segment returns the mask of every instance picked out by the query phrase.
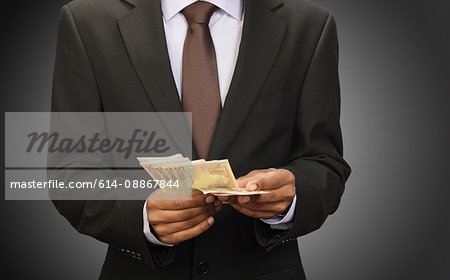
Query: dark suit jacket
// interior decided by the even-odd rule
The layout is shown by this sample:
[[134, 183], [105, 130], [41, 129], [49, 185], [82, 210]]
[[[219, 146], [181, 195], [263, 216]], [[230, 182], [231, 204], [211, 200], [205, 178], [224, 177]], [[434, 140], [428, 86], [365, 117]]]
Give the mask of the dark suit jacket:
[[[110, 244], [100, 278], [109, 279], [305, 279], [296, 238], [318, 229], [329, 215], [337, 209], [350, 170], [342, 156], [343, 148], [339, 121], [340, 113], [340, 95], [338, 75], [338, 45], [334, 18], [327, 12], [308, 0], [246, 0], [245, 5], [245, 16], [242, 39], [236, 68], [208, 159], [228, 158], [236, 176], [241, 176], [252, 170], [272, 167], [289, 169], [296, 176], [297, 205], [292, 229], [286, 231], [274, 230], [259, 220], [242, 215], [227, 205], [215, 216], [216, 222], [206, 233], [171, 248], [152, 245], [147, 242], [143, 234], [142, 208], [145, 201], [53, 201], [59, 212], [80, 232]], [[165, 38], [159, 0], [76, 0], [63, 8], [60, 19], [52, 101], [52, 111], [179, 112], [182, 108], [171, 71]]]

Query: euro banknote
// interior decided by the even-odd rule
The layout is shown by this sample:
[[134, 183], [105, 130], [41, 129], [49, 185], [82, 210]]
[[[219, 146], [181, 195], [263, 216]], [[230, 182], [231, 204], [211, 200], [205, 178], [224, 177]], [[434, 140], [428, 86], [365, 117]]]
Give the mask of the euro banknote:
[[159, 186], [165, 191], [198, 190], [205, 194], [212, 194], [218, 196], [245, 195], [255, 195], [269, 193], [265, 191], [248, 191], [244, 188], [239, 187], [236, 180], [228, 160], [227, 159], [206, 161], [204, 160], [195, 160], [193, 161], [179, 154], [167, 157], [138, 157], [137, 159], [141, 165], [153, 179], [162, 182], [176, 182], [177, 188], [164, 186], [166, 187]]

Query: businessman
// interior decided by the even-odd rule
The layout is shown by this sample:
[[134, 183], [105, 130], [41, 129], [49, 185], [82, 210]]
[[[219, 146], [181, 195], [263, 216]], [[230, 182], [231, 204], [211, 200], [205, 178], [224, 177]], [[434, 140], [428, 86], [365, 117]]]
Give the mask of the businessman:
[[76, 0], [63, 7], [59, 26], [51, 111], [166, 112], [192, 112], [193, 158], [214, 159], [228, 158], [241, 187], [250, 190], [268, 190], [268, 194], [227, 198], [196, 194], [188, 201], [171, 201], [152, 197], [138, 201], [53, 201], [59, 211], [78, 231], [110, 244], [99, 279], [305, 279], [296, 238], [320, 228], [327, 216], [337, 210], [350, 170], [342, 155], [343, 147], [339, 121], [340, 111], [337, 34], [334, 19], [328, 12], [307, 0], [214, 0], [208, 1], [176, 0]]

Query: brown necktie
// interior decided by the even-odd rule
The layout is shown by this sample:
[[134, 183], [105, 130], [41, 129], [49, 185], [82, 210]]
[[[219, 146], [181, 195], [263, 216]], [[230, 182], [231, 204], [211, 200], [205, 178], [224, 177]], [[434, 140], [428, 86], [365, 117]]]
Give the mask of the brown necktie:
[[210, 3], [199, 1], [188, 6], [182, 10], [188, 24], [189, 25], [183, 51], [182, 72], [182, 96], [183, 110], [186, 112], [192, 112], [192, 136], [199, 158], [207, 159], [209, 151], [217, 125], [221, 110], [221, 106], [216, 57], [214, 48], [208, 24], [212, 15], [217, 7]]

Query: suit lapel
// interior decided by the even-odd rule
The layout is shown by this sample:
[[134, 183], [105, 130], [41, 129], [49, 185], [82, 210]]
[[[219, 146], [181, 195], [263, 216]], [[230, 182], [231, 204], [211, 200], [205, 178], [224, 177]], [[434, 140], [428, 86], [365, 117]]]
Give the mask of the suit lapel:
[[[117, 20], [120, 31], [131, 61], [138, 76], [152, 104], [157, 112], [183, 112], [182, 106], [173, 77], [169, 59], [165, 35], [161, 10], [160, 1], [154, 0], [143, 1], [135, 0], [125, 0], [135, 7], [126, 14], [118, 18]], [[176, 143], [178, 147], [184, 147], [183, 143], [184, 139], [171, 139]], [[192, 158], [196, 159], [198, 157], [194, 145], [192, 145]], [[185, 130], [190, 131], [186, 122]]]
[[117, 19], [119, 27], [122, 37], [130, 58], [140, 80], [144, 87], [147, 94], [155, 108], [159, 112], [182, 112], [182, 106], [179, 98], [171, 69], [165, 37], [160, 1], [144, 1], [128, 0], [129, 3], [136, 6], [125, 15]]
[[[232, 81], [230, 87], [221, 115], [208, 158], [213, 159], [222, 157], [225, 151], [230, 144], [237, 133], [258, 96], [263, 86], [269, 72], [275, 60], [284, 37], [287, 24], [271, 12], [271, 7], [266, 5], [265, 1], [257, 0], [246, 0], [245, 14], [242, 37], [238, 58]], [[271, 2], [273, 8], [280, 5], [280, 1]]]

